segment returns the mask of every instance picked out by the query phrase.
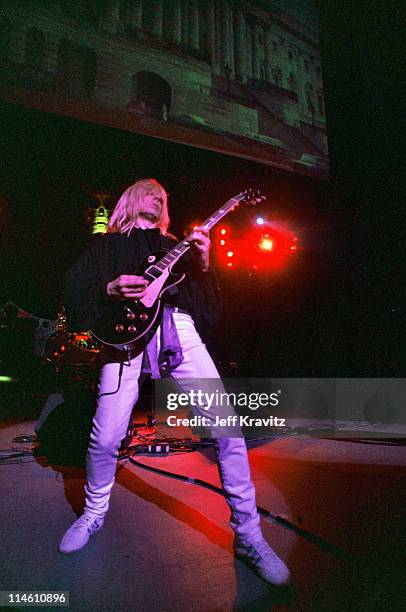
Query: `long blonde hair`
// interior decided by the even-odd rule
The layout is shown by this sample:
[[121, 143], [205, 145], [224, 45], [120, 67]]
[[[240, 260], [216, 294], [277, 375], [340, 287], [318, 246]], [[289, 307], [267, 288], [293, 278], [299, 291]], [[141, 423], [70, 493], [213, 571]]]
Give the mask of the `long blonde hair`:
[[160, 217], [156, 225], [164, 235], [171, 235], [167, 232], [169, 225], [169, 217], [167, 203], [167, 194], [164, 188], [155, 179], [149, 178], [139, 180], [127, 188], [120, 197], [110, 218], [108, 226], [108, 232], [125, 233], [129, 234], [133, 228], [137, 227], [137, 223], [139, 214], [142, 209], [142, 200], [147, 193], [158, 194], [162, 199], [162, 204]]

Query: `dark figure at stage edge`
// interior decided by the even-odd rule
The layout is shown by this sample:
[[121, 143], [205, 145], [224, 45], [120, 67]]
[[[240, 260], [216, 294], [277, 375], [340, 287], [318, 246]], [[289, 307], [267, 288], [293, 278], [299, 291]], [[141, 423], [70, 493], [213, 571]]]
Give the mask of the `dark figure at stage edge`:
[[[198, 229], [193, 233], [190, 250], [182, 260], [188, 274], [175, 293], [165, 298], [164, 314], [165, 326], [162, 322], [151, 339], [126, 351], [108, 347], [103, 352], [96, 413], [94, 418], [87, 458], [86, 504], [83, 514], [64, 535], [59, 547], [61, 553], [68, 554], [79, 550], [87, 544], [91, 535], [103, 526], [115, 477], [118, 450], [127, 430], [132, 410], [138, 398], [140, 380], [145, 373], [150, 373], [155, 378], [161, 374], [170, 375], [184, 384], [185, 379], [220, 379], [219, 373], [197, 330], [217, 318], [221, 307], [221, 297], [214, 273], [209, 265], [210, 240], [206, 231]], [[89, 249], [66, 275], [65, 298], [70, 328], [91, 329], [109, 301], [142, 298], [148, 283], [144, 278], [133, 273], [146, 255], [161, 248], [172, 248], [177, 243], [168, 232], [169, 221], [166, 191], [155, 179], [144, 179], [130, 186], [121, 196], [110, 219], [109, 232], [96, 240]], [[251, 478], [245, 441], [243, 437], [217, 437], [216, 442], [218, 462], [225, 498], [231, 511], [231, 526], [235, 534], [234, 550], [237, 557], [245, 560], [267, 581], [276, 585], [285, 585], [290, 581], [289, 570], [263, 538], [256, 505], [255, 490]], [[173, 331], [178, 344], [179, 352], [167, 351], [172, 356], [165, 361], [167, 342], [173, 343]], [[170, 341], [165, 336], [170, 329]]]

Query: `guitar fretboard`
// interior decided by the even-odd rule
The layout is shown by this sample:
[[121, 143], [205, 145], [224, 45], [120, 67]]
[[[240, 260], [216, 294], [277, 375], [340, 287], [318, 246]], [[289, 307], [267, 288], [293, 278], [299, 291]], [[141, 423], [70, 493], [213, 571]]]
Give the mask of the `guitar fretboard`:
[[[145, 271], [144, 276], [147, 275], [157, 278], [184, 255], [190, 249], [190, 242], [193, 232], [191, 232], [179, 243], [160, 260], [155, 264], [151, 266]], [[240, 202], [240, 196], [236, 196], [228, 201], [214, 213], [203, 222], [200, 227], [209, 230], [215, 225], [231, 210]]]

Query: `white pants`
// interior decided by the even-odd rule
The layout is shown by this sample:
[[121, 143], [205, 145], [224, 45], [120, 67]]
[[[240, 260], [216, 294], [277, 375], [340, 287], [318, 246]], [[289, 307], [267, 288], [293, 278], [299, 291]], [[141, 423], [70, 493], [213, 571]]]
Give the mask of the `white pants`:
[[[143, 356], [143, 352], [125, 363], [106, 363], [101, 370], [96, 414], [94, 418], [87, 458], [86, 510], [100, 516], [104, 516], [108, 509], [111, 490], [114, 483], [118, 450], [122, 440], [125, 436], [132, 410], [139, 397], [139, 381]], [[251, 479], [245, 440], [241, 437], [226, 438], [222, 437], [216, 439], [220, 475], [226, 500], [231, 510], [231, 525], [236, 534], [245, 541], [254, 540], [261, 536], [260, 521], [256, 506], [255, 489]], [[196, 330], [192, 318], [186, 314], [177, 312], [173, 315], [184, 357], [184, 361], [171, 372], [171, 376], [181, 381], [184, 389], [184, 379], [220, 379], [219, 374], [214, 363]]]

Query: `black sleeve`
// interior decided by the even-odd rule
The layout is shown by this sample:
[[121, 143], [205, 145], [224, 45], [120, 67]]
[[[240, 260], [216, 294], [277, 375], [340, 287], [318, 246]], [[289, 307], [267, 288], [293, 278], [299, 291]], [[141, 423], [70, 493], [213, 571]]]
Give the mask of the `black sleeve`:
[[74, 266], [66, 273], [64, 281], [64, 302], [67, 313], [68, 329], [77, 331], [91, 329], [102, 314], [104, 307], [108, 300], [106, 289], [109, 273], [108, 266], [102, 264], [109, 261], [109, 247], [111, 243], [104, 235], [95, 239], [93, 243]]
[[191, 275], [190, 273], [188, 280], [193, 296], [193, 305], [194, 317], [197, 329], [204, 336], [209, 336], [216, 330], [221, 320], [223, 313], [223, 304], [222, 295], [217, 276], [212, 265], [207, 272], [202, 272], [196, 265], [192, 266]]
[[216, 273], [212, 265], [207, 272], [201, 271], [192, 256], [190, 252], [184, 256], [181, 269], [186, 275], [185, 281], [180, 286], [178, 301], [178, 305], [183, 308], [190, 311], [196, 324], [196, 328], [203, 337], [207, 338], [215, 331], [221, 320], [223, 312], [223, 303], [221, 291]]

